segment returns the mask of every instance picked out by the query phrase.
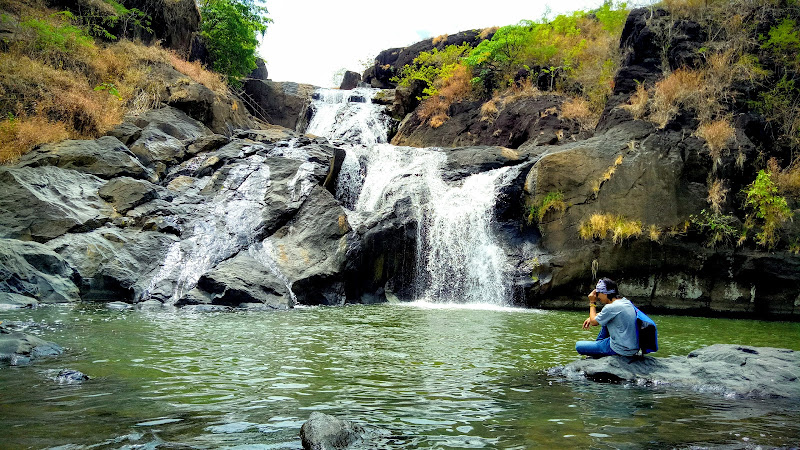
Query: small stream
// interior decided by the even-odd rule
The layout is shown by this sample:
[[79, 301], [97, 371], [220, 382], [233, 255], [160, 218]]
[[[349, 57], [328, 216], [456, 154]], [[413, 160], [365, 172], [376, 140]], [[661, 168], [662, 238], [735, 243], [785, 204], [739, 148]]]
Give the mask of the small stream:
[[[181, 445], [196, 448], [300, 448], [299, 428], [314, 410], [387, 429], [391, 434], [370, 443], [369, 448], [650, 448], [727, 445], [735, 448], [797, 445], [800, 434], [800, 405], [782, 400], [746, 400], [689, 391], [584, 382], [566, 382], [547, 376], [544, 369], [575, 360], [574, 341], [590, 336], [579, 327], [584, 314], [491, 307], [414, 303], [303, 308], [267, 314], [260, 312], [195, 313], [180, 310], [114, 311], [93, 304], [0, 312], [0, 321], [24, 323], [26, 331], [67, 347], [63, 356], [40, 360], [28, 367], [0, 367], [2, 448], [170, 448]], [[696, 348], [718, 342], [799, 349], [800, 323], [791, 323], [657, 316], [661, 340], [659, 356], [684, 355]], [[93, 378], [82, 384], [58, 384], [53, 378], [63, 368], [79, 369]]]

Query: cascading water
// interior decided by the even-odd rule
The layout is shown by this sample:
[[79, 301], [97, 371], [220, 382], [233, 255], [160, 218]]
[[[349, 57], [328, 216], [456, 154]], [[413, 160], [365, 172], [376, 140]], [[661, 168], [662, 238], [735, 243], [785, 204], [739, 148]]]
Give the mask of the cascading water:
[[[470, 176], [458, 184], [445, 182], [442, 177], [442, 167], [446, 161], [446, 154], [438, 149], [423, 149], [386, 145], [386, 123], [382, 107], [368, 101], [377, 93], [376, 89], [361, 88], [355, 92], [320, 89], [314, 105], [317, 112], [312, 118], [308, 132], [334, 139], [356, 138], [345, 144], [347, 154], [338, 179], [337, 197], [350, 211], [348, 217], [352, 225], [404, 198], [411, 198], [418, 223], [416, 285], [414, 290], [419, 300], [434, 302], [505, 304], [511, 290], [504, 274], [506, 267], [505, 254], [492, 234], [493, 207], [496, 201], [498, 185], [512, 175], [510, 169], [499, 169]], [[347, 101], [354, 96], [367, 98], [367, 103]]]

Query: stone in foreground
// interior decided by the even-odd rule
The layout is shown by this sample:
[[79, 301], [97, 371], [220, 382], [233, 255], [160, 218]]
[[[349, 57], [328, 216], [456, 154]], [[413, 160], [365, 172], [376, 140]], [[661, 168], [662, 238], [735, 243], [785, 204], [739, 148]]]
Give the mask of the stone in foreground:
[[63, 349], [54, 343], [48, 342], [34, 336], [21, 332], [12, 330], [0, 324], [0, 364], [16, 366], [27, 365], [37, 358], [44, 356], [54, 356], [62, 353]]
[[741, 397], [767, 397], [800, 398], [800, 353], [793, 350], [723, 344], [716, 344], [690, 352], [686, 357], [674, 356], [666, 358], [613, 356], [596, 359], [586, 359], [550, 369], [547, 373], [572, 379], [581, 378], [604, 382], [629, 382], [647, 386], [671, 386], [705, 392], [712, 392]]
[[380, 436], [388, 435], [387, 430], [362, 426], [333, 416], [318, 412], [312, 412], [308, 420], [301, 426], [300, 435], [303, 447], [307, 450], [323, 450], [344, 449], [356, 444], [360, 447], [367, 448], [371, 446], [365, 445], [365, 441]]

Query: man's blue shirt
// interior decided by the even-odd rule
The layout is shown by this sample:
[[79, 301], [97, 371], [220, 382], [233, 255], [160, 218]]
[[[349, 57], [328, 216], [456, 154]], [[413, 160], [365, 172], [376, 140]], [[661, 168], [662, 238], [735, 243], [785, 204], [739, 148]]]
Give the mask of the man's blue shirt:
[[636, 327], [636, 311], [632, 303], [626, 298], [615, 299], [611, 304], [605, 305], [595, 319], [601, 326], [607, 326], [610, 336], [610, 345], [612, 350], [618, 354], [628, 356], [636, 354], [639, 348]]

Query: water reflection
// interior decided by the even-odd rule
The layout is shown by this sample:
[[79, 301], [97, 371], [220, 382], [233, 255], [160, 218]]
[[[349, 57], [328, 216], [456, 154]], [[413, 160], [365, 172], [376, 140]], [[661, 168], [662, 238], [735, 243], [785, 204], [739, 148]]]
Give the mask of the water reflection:
[[[298, 429], [312, 411], [322, 411], [387, 429], [392, 433], [374, 444], [378, 447], [504, 448], [555, 447], [669, 447], [693, 444], [724, 445], [789, 445], [800, 433], [800, 406], [788, 403], [732, 400], [711, 395], [551, 379], [542, 369], [575, 359], [572, 343], [582, 336], [580, 314], [498, 308], [489, 310], [423, 305], [383, 305], [334, 308], [309, 308], [268, 314], [251, 312], [199, 314], [182, 311], [121, 312], [84, 308], [53, 308], [5, 313], [1, 320], [23, 320], [29, 331], [69, 347], [65, 356], [26, 367], [0, 369], [0, 409], [4, 426], [3, 446], [44, 448], [68, 444], [117, 448], [125, 445], [218, 447], [255, 445], [276, 448], [299, 448]], [[731, 342], [747, 328], [756, 339], [745, 344], [779, 346], [798, 331], [798, 324], [659, 318], [660, 328], [670, 330], [672, 345], [680, 350], [683, 342], [707, 346], [719, 338]], [[58, 385], [52, 378], [63, 367], [78, 369], [94, 378], [83, 385]]]

